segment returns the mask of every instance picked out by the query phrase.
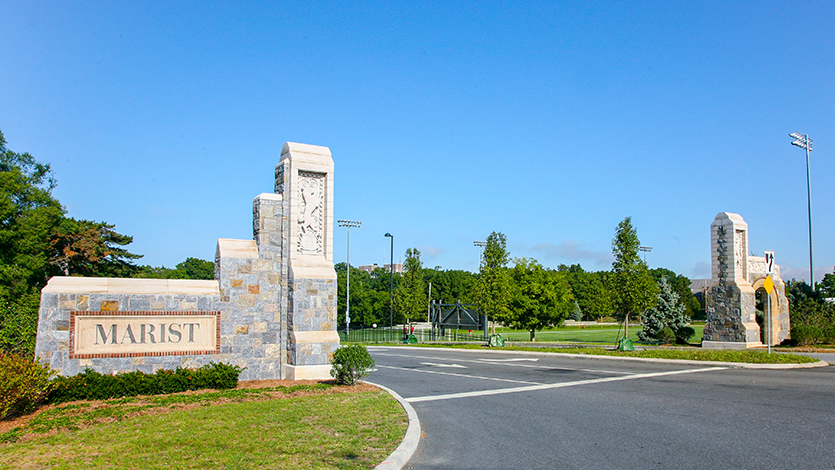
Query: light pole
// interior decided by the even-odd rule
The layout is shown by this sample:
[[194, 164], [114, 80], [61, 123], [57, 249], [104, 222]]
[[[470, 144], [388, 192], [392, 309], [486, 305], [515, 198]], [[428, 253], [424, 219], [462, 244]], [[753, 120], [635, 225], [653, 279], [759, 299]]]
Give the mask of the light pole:
[[350, 334], [350, 228], [361, 228], [362, 222], [358, 221], [346, 220], [342, 219], [338, 221], [339, 227], [347, 227], [347, 256], [346, 263], [347, 265], [346, 292], [346, 341]]
[[808, 215], [809, 225], [810, 264], [810, 284], [813, 290], [815, 289], [814, 269], [813, 258], [813, 234], [812, 227], [811, 204], [810, 173], [809, 152], [812, 151], [813, 143], [811, 139], [806, 135], [795, 132], [788, 135], [795, 139], [791, 144], [806, 150], [807, 184]]
[[474, 246], [480, 247], [482, 248], [481, 253], [480, 260], [480, 264], [483, 260], [484, 253], [484, 249], [487, 245], [487, 241], [475, 241], [473, 242]]
[[390, 319], [389, 340], [393, 342], [393, 276], [394, 272], [393, 255], [393, 235], [389, 233], [385, 233], [385, 237], [389, 237], [391, 240], [391, 250], [390, 272], [391, 270], [390, 279]]
[[639, 251], [643, 252], [644, 254], [644, 261], [646, 265], [646, 253], [652, 251], [652, 247], [639, 246]]

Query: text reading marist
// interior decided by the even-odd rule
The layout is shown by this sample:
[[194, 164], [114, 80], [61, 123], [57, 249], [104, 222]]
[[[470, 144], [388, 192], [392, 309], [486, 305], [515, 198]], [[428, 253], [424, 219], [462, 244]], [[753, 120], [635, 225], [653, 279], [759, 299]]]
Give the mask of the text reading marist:
[[78, 312], [71, 312], [71, 355], [76, 358], [109, 357], [122, 357], [156, 355], [210, 354], [219, 353], [219, 312], [190, 311], [186, 312], [106, 312]]

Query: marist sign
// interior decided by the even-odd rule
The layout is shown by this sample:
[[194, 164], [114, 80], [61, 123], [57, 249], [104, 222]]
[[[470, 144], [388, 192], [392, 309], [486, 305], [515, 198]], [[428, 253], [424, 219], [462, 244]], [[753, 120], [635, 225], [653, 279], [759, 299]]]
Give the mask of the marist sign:
[[91, 358], [202, 354], [216, 354], [220, 352], [219, 343], [220, 328], [219, 312], [89, 312], [73, 311], [70, 320], [70, 358]]

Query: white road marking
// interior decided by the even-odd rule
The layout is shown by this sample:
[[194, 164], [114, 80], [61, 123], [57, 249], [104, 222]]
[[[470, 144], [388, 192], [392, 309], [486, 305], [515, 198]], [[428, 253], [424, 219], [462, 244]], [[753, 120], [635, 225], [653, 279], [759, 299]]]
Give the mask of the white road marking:
[[426, 362], [422, 362], [421, 365], [427, 365], [436, 367], [449, 368], [462, 368], [467, 369], [467, 367], [462, 365], [456, 364], [442, 364]]
[[[559, 367], [529, 364], [521, 364], [517, 362], [504, 362], [504, 360], [486, 358], [474, 359], [463, 359], [459, 358], [455, 360], [458, 362], [498, 365], [512, 367], [523, 367], [540, 369], [555, 370], [575, 371], [597, 373], [617, 375], [634, 375], [634, 372], [581, 368]], [[438, 360], [442, 357], [434, 356], [421, 356], [405, 354], [401, 354], [383, 353], [375, 352], [375, 355], [383, 356], [409, 358], [416, 359], [427, 359]]]
[[516, 362], [527, 361], [536, 362], [540, 359], [536, 358], [513, 358], [511, 359], [481, 359], [481, 361], [486, 362]]
[[639, 374], [629, 376], [611, 377], [550, 384], [539, 384], [520, 387], [490, 390], [456, 393], [421, 397], [405, 398], [408, 402], [413, 403], [442, 400], [497, 395], [502, 394], [526, 392], [600, 383], [666, 376], [693, 373], [721, 370], [727, 369], [727, 367], [713, 367], [707, 368], [682, 370]]
[[496, 378], [492, 377], [477, 376], [457, 373], [436, 371], [436, 370], [417, 369], [389, 366], [381, 366], [379, 365], [376, 367], [381, 368], [405, 371], [412, 372], [416, 372], [433, 374], [467, 378], [471, 379], [488, 380], [504, 382], [541, 385], [541, 382], [522, 381], [518, 380]]

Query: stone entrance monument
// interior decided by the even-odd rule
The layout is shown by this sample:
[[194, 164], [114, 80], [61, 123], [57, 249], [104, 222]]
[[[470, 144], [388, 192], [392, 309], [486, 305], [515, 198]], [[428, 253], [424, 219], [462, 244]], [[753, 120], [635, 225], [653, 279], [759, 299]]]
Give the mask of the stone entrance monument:
[[[748, 244], [748, 225], [739, 214], [723, 212], [716, 216], [711, 226], [711, 280], [705, 296], [707, 321], [704, 330], [702, 346], [706, 348], [745, 348], [763, 346], [767, 340], [765, 329], [769, 322], [764, 318], [762, 329], [756, 319], [756, 291], [764, 286], [768, 274], [765, 257], [750, 256]], [[775, 266], [771, 276], [774, 287], [770, 295], [770, 310], [764, 313], [771, 321], [771, 344], [779, 344], [790, 336], [789, 305], [785, 295], [785, 285], [780, 276], [779, 266]]]
[[330, 379], [330, 358], [340, 343], [336, 328], [336, 277], [332, 255], [333, 219], [333, 162], [329, 148], [288, 142], [284, 146], [275, 174], [274, 193], [257, 195], [253, 203], [253, 240], [218, 239], [214, 281], [53, 277], [42, 291], [36, 349], [36, 355], [63, 375], [73, 375], [88, 367], [104, 373], [138, 370], [150, 373], [162, 368], [197, 367], [213, 362], [224, 362], [245, 367], [241, 380], [276, 379]]

